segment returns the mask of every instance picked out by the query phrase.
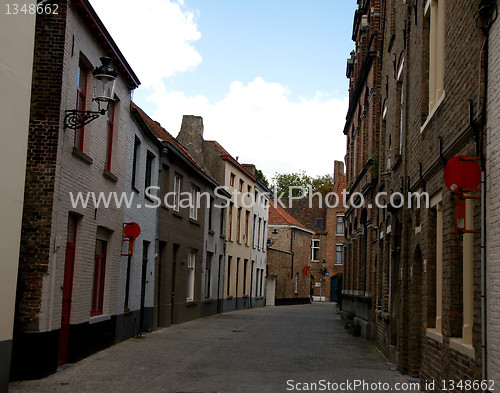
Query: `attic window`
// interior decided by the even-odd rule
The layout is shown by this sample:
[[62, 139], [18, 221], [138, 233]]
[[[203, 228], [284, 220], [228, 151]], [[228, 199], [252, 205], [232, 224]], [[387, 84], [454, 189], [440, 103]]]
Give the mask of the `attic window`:
[[323, 218], [317, 218], [316, 220], [315, 218], [314, 228], [322, 228], [323, 224]]

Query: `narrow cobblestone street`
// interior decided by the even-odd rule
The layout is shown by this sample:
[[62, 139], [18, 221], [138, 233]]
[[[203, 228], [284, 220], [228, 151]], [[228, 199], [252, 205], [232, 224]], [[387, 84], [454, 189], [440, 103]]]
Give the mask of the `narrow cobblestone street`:
[[408, 382], [408, 378], [388, 369], [383, 358], [371, 343], [362, 338], [349, 336], [332, 303], [318, 304], [308, 305], [271, 307], [239, 311], [212, 316], [146, 334], [144, 339], [131, 339], [94, 355], [43, 380], [10, 383], [11, 392], [267, 392], [282, 392], [293, 389], [286, 381], [293, 380], [293, 384], [301, 383], [300, 388], [306, 390], [302, 384], [323, 380], [337, 383], [356, 380], [390, 383], [391, 388], [398, 382]]

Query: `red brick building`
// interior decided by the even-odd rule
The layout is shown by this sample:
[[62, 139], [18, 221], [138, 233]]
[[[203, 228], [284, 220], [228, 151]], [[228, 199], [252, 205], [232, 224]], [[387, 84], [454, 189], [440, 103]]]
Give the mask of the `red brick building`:
[[[482, 380], [485, 375], [482, 371], [485, 355], [482, 345], [481, 282], [481, 241], [479, 233], [459, 233], [456, 222], [457, 197], [443, 183], [444, 166], [454, 156], [484, 157], [484, 98], [485, 34], [480, 28], [488, 17], [488, 7], [479, 12], [480, 1], [458, 1], [430, 0], [421, 2], [377, 1], [361, 0], [355, 16], [353, 38], [356, 42], [356, 50], [348, 61], [348, 76], [350, 80], [350, 106], [344, 131], [348, 138], [346, 159], [348, 190], [366, 196], [363, 208], [349, 208], [346, 214], [346, 261], [344, 285], [344, 309], [356, 311], [356, 318], [365, 329], [364, 335], [374, 338], [382, 350], [401, 372], [427, 381], [436, 380], [436, 391], [445, 391], [442, 380]], [[466, 219], [465, 230], [479, 230], [481, 226], [481, 203], [479, 199], [467, 199], [463, 207]], [[428, 206], [416, 207], [416, 197], [407, 196], [411, 192], [428, 193]], [[372, 196], [379, 192], [378, 202], [388, 207], [377, 206]]]
[[306, 228], [277, 203], [271, 199], [269, 210], [267, 260], [268, 267], [267, 274], [267, 305], [310, 303], [311, 285], [311, 241], [315, 232]]
[[343, 263], [344, 259], [344, 227], [343, 223], [345, 209], [343, 201], [343, 192], [345, 188], [345, 181], [344, 164], [340, 161], [335, 161], [333, 178], [334, 184], [332, 194], [320, 197], [319, 194], [298, 199], [282, 199], [286, 211], [306, 228], [314, 232], [311, 242], [311, 265], [312, 295], [315, 300], [330, 301], [337, 301], [336, 288], [340, 284], [341, 274], [344, 269]]
[[385, 9], [381, 7], [379, 0], [358, 1], [359, 7], [354, 16], [353, 39], [356, 45], [347, 64], [347, 76], [349, 80], [349, 107], [343, 134], [347, 135], [346, 168], [346, 190], [352, 195], [357, 192], [357, 197], [353, 202], [357, 204], [361, 197], [365, 200], [364, 207], [357, 209], [351, 207], [347, 208], [344, 219], [345, 231], [345, 260], [342, 304], [345, 310], [354, 312], [361, 327], [361, 334], [366, 337], [373, 337], [375, 320], [374, 316], [373, 297], [375, 286], [375, 273], [376, 265], [377, 211], [369, 206], [375, 206], [375, 198], [377, 190], [379, 152], [381, 96], [382, 37], [381, 30]]

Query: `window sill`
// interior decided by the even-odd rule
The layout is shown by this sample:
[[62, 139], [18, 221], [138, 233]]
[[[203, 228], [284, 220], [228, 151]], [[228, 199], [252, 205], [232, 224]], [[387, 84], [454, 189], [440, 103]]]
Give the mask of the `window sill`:
[[206, 298], [204, 301], [204, 303], [212, 303], [216, 300], [211, 298], [210, 298]]
[[462, 338], [450, 338], [450, 348], [467, 356], [473, 359], [475, 358], [475, 351], [473, 346], [465, 343]]
[[437, 111], [443, 102], [445, 97], [445, 92], [444, 90], [441, 96], [434, 106], [434, 107], [430, 113], [429, 114], [426, 120], [420, 130], [421, 135], [426, 129], [431, 120], [434, 116], [434, 115]]
[[189, 218], [189, 222], [195, 225], [200, 226], [200, 223], [196, 220], [192, 218]]
[[93, 324], [105, 321], [111, 319], [111, 315], [107, 314], [102, 314], [100, 315], [91, 316], [88, 324]]
[[172, 215], [175, 217], [179, 218], [180, 219], [184, 218], [183, 217], [178, 211], [173, 211]]
[[442, 333], [433, 328], [430, 328], [426, 329], [426, 336], [440, 343], [443, 343], [443, 337]]
[[93, 161], [92, 158], [77, 148], [73, 146], [72, 155], [84, 162], [90, 165], [94, 162]]
[[216, 233], [212, 230], [209, 230], [208, 233], [209, 235], [214, 236], [215, 234]]
[[103, 172], [103, 176], [107, 179], [115, 183], [119, 182], [118, 181], [118, 177], [106, 169], [104, 169]]
[[135, 186], [131, 186], [131, 188], [135, 193], [139, 194], [140, 192]]
[[417, 226], [419, 227], [415, 227], [415, 234], [417, 234], [421, 232], [422, 228], [421, 226]]

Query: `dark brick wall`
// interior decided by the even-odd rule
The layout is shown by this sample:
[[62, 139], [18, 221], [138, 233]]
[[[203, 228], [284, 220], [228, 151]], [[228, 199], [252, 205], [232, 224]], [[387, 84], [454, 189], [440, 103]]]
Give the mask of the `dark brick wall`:
[[57, 15], [38, 15], [36, 21], [31, 108], [29, 127], [27, 163], [20, 259], [16, 309], [16, 328], [28, 331], [37, 331], [42, 289], [42, 280], [48, 269], [54, 189], [58, 140], [61, 124], [61, 113], [60, 109], [67, 6], [65, 2], [60, 2]]
[[[160, 208], [159, 240], [163, 245], [160, 252], [158, 284], [160, 288], [160, 293], [158, 301], [159, 313], [158, 325], [162, 327], [169, 326], [173, 323], [179, 323], [201, 317], [201, 295], [202, 264], [204, 248], [203, 246], [205, 218], [205, 199], [203, 198], [198, 213], [198, 219], [194, 220], [189, 218], [189, 208], [180, 208], [178, 212], [163, 205]], [[161, 190], [161, 196], [174, 191], [174, 175], [178, 174], [182, 177], [181, 186], [181, 193], [191, 192], [191, 184], [197, 185], [201, 193], [205, 192], [205, 185], [202, 179], [194, 174], [193, 169], [183, 163], [174, 153], [170, 152], [163, 159], [163, 166]], [[188, 254], [190, 249], [196, 250], [195, 268], [194, 301], [186, 304], [188, 271], [187, 264]], [[173, 205], [173, 197], [169, 197], [168, 204]], [[172, 304], [172, 289], [174, 289], [175, 297]], [[176, 255], [175, 268], [174, 267], [174, 254]], [[171, 311], [174, 306], [173, 319]], [[215, 264], [217, 259], [213, 259]]]
[[[480, 64], [481, 47], [484, 37], [475, 25], [478, 14], [478, 2], [470, 0], [446, 1], [445, 98], [423, 129], [429, 115], [428, 80], [429, 37], [427, 20], [424, 16], [425, 2], [406, 3], [388, 0], [383, 2], [380, 47], [366, 80], [361, 80], [363, 55], [367, 54], [366, 43], [372, 29], [371, 8], [377, 5], [372, 1], [360, 2], [354, 30], [357, 52], [353, 66], [348, 71], [352, 112], [345, 129], [349, 139], [346, 158], [347, 170], [347, 189], [364, 193], [367, 204], [375, 191], [388, 192], [427, 191], [431, 196], [442, 192], [443, 219], [443, 294], [442, 343], [426, 336], [426, 328], [435, 327], [436, 307], [435, 297], [436, 277], [436, 209], [421, 209], [404, 207], [400, 209], [375, 209], [367, 211], [369, 244], [368, 254], [375, 274], [369, 275], [375, 318], [375, 340], [390, 360], [396, 362], [400, 371], [425, 380], [455, 379], [480, 379], [480, 333], [481, 325], [480, 302], [480, 235], [474, 235], [474, 316], [473, 339], [475, 357], [471, 358], [450, 348], [450, 338], [462, 336], [463, 306], [463, 275], [462, 236], [455, 233], [455, 197], [444, 187], [443, 174], [445, 161], [458, 154], [476, 156], [477, 151], [469, 121], [469, 101], [473, 103], [473, 117], [477, 116], [481, 69]], [[346, 260], [344, 286], [348, 291], [359, 293], [364, 274], [363, 255], [362, 210], [348, 209], [346, 216]], [[376, 157], [373, 171], [362, 172], [364, 160], [369, 156]], [[480, 228], [479, 203], [474, 201], [474, 228]], [[362, 14], [368, 15], [369, 27], [364, 35], [359, 27]], [[364, 97], [374, 88], [376, 92], [368, 102]], [[405, 63], [398, 78], [398, 72], [403, 58]], [[386, 119], [381, 115], [387, 106]], [[362, 187], [373, 182], [373, 188]], [[354, 171], [354, 156], [358, 163]]]

